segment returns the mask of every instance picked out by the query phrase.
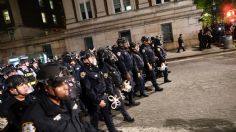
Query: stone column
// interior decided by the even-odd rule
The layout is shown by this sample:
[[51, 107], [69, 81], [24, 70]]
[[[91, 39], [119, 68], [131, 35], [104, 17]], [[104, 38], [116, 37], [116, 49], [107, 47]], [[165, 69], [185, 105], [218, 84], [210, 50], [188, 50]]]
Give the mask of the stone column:
[[77, 20], [76, 19], [75, 13], [76, 9], [75, 11], [73, 4], [73, 0], [62, 0], [65, 14], [66, 20], [66, 25], [69, 24], [76, 23]]
[[23, 23], [20, 11], [19, 6], [17, 0], [9, 0], [9, 2], [12, 14], [14, 21], [16, 27], [24, 25], [23, 24]]
[[113, 0], [107, 0], [108, 10], [108, 15], [112, 14], [116, 14], [115, 13], [113, 5], [114, 6], [113, 4]]

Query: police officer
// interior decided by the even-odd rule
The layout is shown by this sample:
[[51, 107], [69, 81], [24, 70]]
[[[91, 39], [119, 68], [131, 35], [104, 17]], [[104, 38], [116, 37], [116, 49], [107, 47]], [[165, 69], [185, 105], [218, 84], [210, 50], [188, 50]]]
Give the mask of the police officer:
[[28, 92], [33, 92], [35, 89], [34, 88], [37, 82], [36, 79], [36, 74], [31, 67], [30, 69], [29, 67], [29, 63], [28, 59], [21, 59], [20, 62], [19, 67], [17, 71], [17, 74], [22, 75], [26, 77], [28, 81], [28, 85], [30, 86], [31, 91]]
[[129, 43], [127, 39], [123, 37], [121, 37], [117, 39], [117, 43], [118, 47], [116, 48], [115, 53], [116, 54], [118, 59], [117, 64], [122, 76], [124, 81], [126, 80], [130, 81], [130, 83], [132, 87], [131, 91], [128, 94], [128, 96], [129, 104], [127, 104], [125, 105], [132, 106], [136, 106], [140, 104], [140, 102], [135, 102], [134, 97], [134, 86], [133, 75], [132, 71], [137, 71], [137, 68], [135, 63], [132, 57], [129, 52]]
[[3, 68], [1, 72], [2, 72], [2, 83], [1, 81], [2, 85], [2, 89], [1, 89], [3, 93], [5, 91], [3, 90], [7, 88], [6, 87], [5, 80], [9, 77], [13, 75], [16, 75], [17, 74], [16, 69], [12, 66], [5, 66], [7, 67]]
[[31, 105], [36, 101], [36, 98], [32, 96], [31, 97], [28, 93], [29, 88], [27, 84], [27, 80], [24, 76], [20, 75], [13, 75], [6, 79], [6, 85], [7, 91], [9, 95], [5, 98], [4, 99], [0, 105], [0, 117], [2, 118], [6, 118], [8, 122], [8, 124], [4, 129], [4, 131], [9, 132], [20, 132], [21, 130], [21, 123], [22, 117], [25, 113], [27, 108]]
[[144, 71], [146, 75], [146, 77], [150, 79], [155, 89], [155, 91], [162, 91], [163, 89], [158, 86], [155, 73], [154, 69], [156, 60], [158, 59], [155, 55], [155, 54], [150, 44], [149, 40], [150, 39], [145, 36], [144, 36], [141, 38], [142, 44], [140, 47], [140, 52], [144, 61]]
[[109, 131], [110, 132], [115, 132], [119, 131], [115, 128], [113, 121], [111, 111], [108, 100], [108, 96], [107, 98], [106, 93], [112, 89], [107, 89], [104, 78], [105, 77], [98, 67], [96, 58], [91, 51], [87, 50], [81, 53], [81, 59], [84, 64], [82, 68], [81, 69], [80, 78], [81, 76], [82, 97], [81, 97], [84, 103], [88, 109], [88, 112], [90, 116], [90, 122], [99, 132], [98, 126], [99, 118], [99, 114], [101, 111], [101, 114], [104, 118], [107, 127]]
[[37, 78], [43, 85], [42, 87], [44, 91], [40, 97], [40, 101], [35, 104], [27, 110], [27, 114], [24, 115], [22, 123], [22, 131], [28, 131], [30, 130], [40, 132], [82, 132], [86, 131], [90, 132], [94, 132], [94, 129], [92, 127], [88, 130], [85, 130], [84, 126], [79, 117], [80, 109], [78, 105], [73, 101], [69, 98], [69, 84], [67, 80], [69, 76], [62, 66], [58, 64], [47, 64], [41, 68], [37, 77]]
[[97, 53], [99, 62], [99, 66], [102, 71], [104, 75], [105, 81], [107, 87], [111, 87], [108, 89], [111, 89], [111, 92], [107, 94], [114, 96], [112, 97], [117, 96], [117, 97], [121, 103], [120, 102], [120, 106], [117, 106], [117, 109], [120, 111], [124, 118], [124, 121], [130, 122], [134, 122], [134, 118], [131, 117], [127, 111], [124, 106], [124, 102], [122, 98], [121, 92], [122, 82], [122, 78], [120, 73], [116, 65], [115, 64], [118, 60], [118, 59], [115, 54], [111, 51], [107, 49], [100, 48]]
[[145, 81], [143, 75], [144, 62], [139, 52], [139, 45], [133, 42], [130, 45], [130, 49], [131, 55], [132, 55], [135, 62], [137, 66], [138, 70], [136, 73], [134, 70], [134, 78], [137, 89], [135, 92], [140, 91], [140, 98], [141, 96], [145, 97], [149, 97], [148, 96], [144, 90], [145, 90]]
[[157, 61], [157, 67], [162, 67], [160, 66], [165, 65], [165, 68], [160, 70], [162, 71], [161, 72], [163, 73], [164, 77], [164, 83], [167, 83], [172, 81], [168, 79], [168, 69], [166, 65], [166, 53], [163, 47], [162, 48], [162, 43], [160, 43], [160, 38], [159, 40], [158, 36], [154, 39], [156, 40], [154, 44], [154, 51], [156, 55], [159, 59]]
[[185, 51], [184, 45], [184, 41], [181, 33], [180, 35], [179, 33], [178, 44], [179, 45], [177, 53], [180, 53], [180, 49], [184, 49], [182, 50]]

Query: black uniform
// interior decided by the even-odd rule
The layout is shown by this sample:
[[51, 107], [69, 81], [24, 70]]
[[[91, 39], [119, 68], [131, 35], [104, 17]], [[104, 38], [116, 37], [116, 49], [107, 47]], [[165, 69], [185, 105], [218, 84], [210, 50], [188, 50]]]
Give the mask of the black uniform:
[[[135, 72], [134, 70], [134, 80], [136, 85], [135, 85], [136, 87], [136, 91], [134, 92], [140, 91], [140, 96], [146, 96], [144, 97], [149, 96], [145, 93], [144, 88], [145, 90], [145, 81], [143, 76], [144, 62], [142, 58], [138, 52], [133, 51], [132, 53], [131, 51], [131, 53], [136, 64], [138, 69], [139, 70]], [[138, 77], [138, 72], [140, 75], [140, 77]]]
[[31, 129], [36, 129], [37, 132], [83, 132], [85, 131], [82, 123], [80, 122], [79, 115], [80, 110], [78, 105], [72, 101], [68, 100], [61, 100], [60, 105], [60, 106], [55, 104], [48, 98], [46, 94], [42, 94], [40, 101], [28, 109], [23, 119], [22, 129], [24, 130]]
[[102, 71], [105, 77], [105, 81], [107, 86], [111, 89], [108, 93], [110, 94], [108, 95], [113, 95], [113, 96], [117, 95], [117, 97], [121, 98], [118, 100], [122, 103], [121, 104], [118, 108], [118, 109], [121, 113], [123, 116], [125, 121], [132, 122], [134, 121], [134, 119], [130, 117], [129, 113], [127, 111], [124, 106], [124, 101], [122, 99], [121, 92], [120, 94], [120, 89], [122, 86], [122, 80], [121, 75], [119, 71], [116, 66], [111, 64], [105, 63], [104, 62], [102, 69]]
[[[157, 67], [161, 67], [161, 65], [166, 63], [166, 54], [165, 50], [160, 46], [162, 45], [155, 45], [155, 52], [157, 56], [159, 59], [157, 62]], [[166, 66], [165, 69], [162, 71], [160, 72], [163, 72], [164, 78], [164, 82], [171, 82], [168, 78], [168, 69]]]
[[[111, 132], [115, 132], [116, 130], [113, 121], [110, 106], [106, 95], [104, 94], [108, 91], [111, 91], [108, 89], [110, 88], [106, 86], [104, 79], [104, 74], [100, 71], [98, 67], [91, 65], [87, 64], [83, 64], [85, 65], [81, 68], [80, 78], [81, 76], [81, 81], [82, 93], [81, 97], [85, 105], [87, 106], [89, 115], [91, 116], [90, 121], [91, 124], [98, 130], [99, 115], [100, 111], [101, 113], [104, 118], [104, 119], [109, 131]], [[100, 108], [99, 105], [100, 101], [103, 100], [106, 102], [106, 106], [104, 108]]]
[[178, 52], [179, 54], [180, 50], [180, 49], [184, 49], [182, 50], [185, 51], [184, 45], [184, 41], [182, 37], [182, 34], [180, 34], [178, 40], [178, 45], [179, 45], [177, 53]]
[[129, 50], [121, 47], [117, 47], [116, 51], [115, 55], [116, 54], [118, 59], [117, 64], [122, 76], [124, 80], [128, 80], [126, 78], [127, 73], [129, 73], [131, 77], [131, 80], [129, 80], [132, 87], [131, 91], [128, 93], [129, 105], [136, 105], [133, 95], [134, 95], [134, 89], [133, 72], [131, 71], [137, 71], [137, 68], [134, 61], [132, 55], [127, 51]]
[[25, 113], [27, 108], [31, 105], [36, 102], [36, 98], [34, 96], [28, 95], [24, 101], [20, 101], [14, 98], [13, 96], [9, 95], [7, 97], [2, 100], [2, 104], [0, 104], [0, 117], [4, 117], [7, 118], [8, 122], [8, 126], [6, 127], [4, 131], [9, 132], [20, 132], [21, 130], [21, 123], [22, 117]]
[[[144, 61], [144, 71], [146, 75], [146, 79], [150, 79], [150, 80], [155, 88], [156, 92], [157, 91], [161, 90], [158, 85], [157, 83], [155, 71], [154, 72], [155, 62], [156, 62], [158, 58], [156, 57], [154, 52], [151, 46], [149, 45], [142, 44], [140, 48], [140, 52]], [[152, 70], [149, 69], [148, 65], [149, 63], [152, 67]]]

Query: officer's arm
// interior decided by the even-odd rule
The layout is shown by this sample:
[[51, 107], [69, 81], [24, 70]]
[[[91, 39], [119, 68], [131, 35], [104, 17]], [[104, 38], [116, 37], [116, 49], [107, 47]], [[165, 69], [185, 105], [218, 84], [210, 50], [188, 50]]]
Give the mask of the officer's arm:
[[133, 69], [134, 73], [135, 73], [139, 74], [139, 70], [136, 62], [134, 56], [133, 58]]
[[98, 104], [99, 104], [101, 100], [100, 100], [92, 87], [92, 85], [90, 81], [89, 82], [89, 78], [85, 77], [86, 78], [81, 79], [81, 86], [84, 86], [85, 90], [86, 88], [86, 93], [85, 93], [88, 98], [92, 100], [92, 102], [94, 102]]
[[163, 62], [161, 63], [165, 62], [165, 59], [161, 52], [161, 50], [158, 46], [157, 51], [157, 56], [160, 62]]
[[113, 88], [114, 84], [111, 77], [109, 76], [105, 76], [109, 74], [108, 73], [104, 73], [104, 79], [106, 86], [106, 93], [108, 93], [110, 95], [115, 95], [114, 92]]
[[149, 63], [146, 53], [146, 51], [144, 47], [143, 46], [140, 50], [140, 53], [142, 56], [144, 63], [145, 64]]
[[124, 58], [120, 55], [121, 56], [117, 56], [118, 60], [116, 63], [119, 70], [125, 79], [128, 72], [124, 63]]

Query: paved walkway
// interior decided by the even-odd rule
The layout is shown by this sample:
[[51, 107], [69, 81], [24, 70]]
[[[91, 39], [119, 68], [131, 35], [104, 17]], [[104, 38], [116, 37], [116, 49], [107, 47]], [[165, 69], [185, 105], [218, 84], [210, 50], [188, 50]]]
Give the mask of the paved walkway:
[[204, 55], [218, 53], [223, 52], [227, 52], [236, 50], [236, 48], [226, 49], [224, 49], [221, 45], [220, 47], [215, 45], [214, 46], [213, 44], [211, 49], [205, 49], [201, 51], [200, 52], [197, 46], [195, 47], [187, 47], [185, 52], [181, 51], [180, 53], [176, 53], [177, 49], [176, 50], [168, 51], [167, 52], [167, 62], [175, 60], [182, 59], [189, 57], [199, 56]]

